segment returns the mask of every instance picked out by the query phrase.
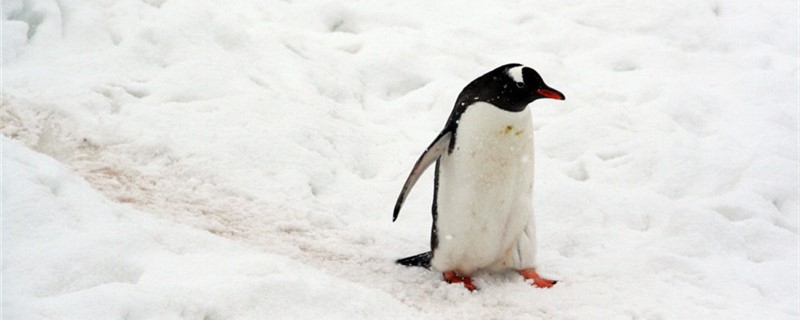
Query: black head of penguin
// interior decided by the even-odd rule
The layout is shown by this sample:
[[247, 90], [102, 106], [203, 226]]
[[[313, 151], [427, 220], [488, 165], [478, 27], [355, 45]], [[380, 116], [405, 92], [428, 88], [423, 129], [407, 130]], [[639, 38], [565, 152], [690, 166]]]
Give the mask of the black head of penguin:
[[561, 100], [565, 99], [564, 95], [558, 91], [547, 86], [540, 75], [534, 69], [515, 63], [501, 66], [485, 74], [469, 83], [461, 92], [456, 102], [454, 109], [460, 109], [459, 114], [470, 105], [476, 102], [487, 102], [509, 112], [519, 112], [525, 109], [528, 104], [540, 98], [548, 98]]

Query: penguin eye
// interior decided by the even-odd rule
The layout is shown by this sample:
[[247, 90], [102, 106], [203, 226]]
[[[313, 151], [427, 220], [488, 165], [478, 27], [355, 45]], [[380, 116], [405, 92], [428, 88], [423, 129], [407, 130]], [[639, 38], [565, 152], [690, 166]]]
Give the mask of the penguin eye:
[[516, 82], [516, 86], [519, 88], [523, 88], [525, 85], [524, 83], [520, 82]]

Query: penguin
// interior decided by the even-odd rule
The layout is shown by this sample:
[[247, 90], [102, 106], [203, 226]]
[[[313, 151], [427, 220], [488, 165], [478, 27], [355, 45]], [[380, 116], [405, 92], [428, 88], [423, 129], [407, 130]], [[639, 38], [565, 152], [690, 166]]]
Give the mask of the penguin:
[[445, 126], [415, 163], [397, 199], [393, 214], [393, 222], [397, 219], [405, 199], [425, 170], [435, 162], [435, 168], [430, 251], [397, 260], [398, 265], [432, 268], [443, 273], [444, 280], [449, 283], [460, 283], [470, 291], [476, 290], [471, 277], [479, 272], [514, 270], [535, 287], [550, 288], [557, 282], [539, 276], [535, 269], [536, 241], [532, 198], [533, 194], [534, 156], [532, 115], [528, 104], [543, 98], [564, 100], [566, 96], [546, 84], [536, 70], [520, 64], [513, 63], [501, 66], [473, 80], [460, 93]]

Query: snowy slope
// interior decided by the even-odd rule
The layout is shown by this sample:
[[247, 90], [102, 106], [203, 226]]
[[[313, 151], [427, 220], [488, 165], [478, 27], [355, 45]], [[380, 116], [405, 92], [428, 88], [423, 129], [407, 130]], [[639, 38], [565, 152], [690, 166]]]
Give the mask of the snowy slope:
[[[291, 317], [424, 318], [667, 319], [794, 319], [800, 316], [798, 260], [798, 71], [798, 5], [795, 0], [755, 4], [738, 1], [682, 1], [665, 3], [564, 1], [556, 3], [453, 1], [446, 2], [220, 1], [201, 0], [85, 1], [3, 1], [3, 308], [4, 318], [240, 318]], [[422, 178], [396, 223], [391, 223], [391, 208], [412, 163], [443, 125], [457, 94], [467, 82], [508, 61], [524, 63], [538, 70], [550, 85], [566, 94], [566, 102], [543, 101], [533, 104], [537, 156], [536, 201], [540, 272], [561, 282], [551, 290], [532, 289], [512, 273], [478, 276], [479, 293], [442, 283], [437, 272], [397, 267], [391, 260], [425, 250], [430, 224], [431, 175]]]
[[[377, 317], [415, 317], [415, 311], [403, 305], [386, 293], [356, 285], [328, 276], [323, 272], [283, 257], [267, 253], [202, 232], [163, 221], [121, 205], [110, 202], [80, 178], [69, 172], [53, 159], [31, 151], [17, 142], [3, 137], [4, 182], [14, 183], [3, 187], [4, 243], [4, 319], [113, 319], [117, 318], [202, 319], [251, 318], [332, 318], [347, 319], [352, 315], [373, 315]], [[352, 303], [341, 304], [342, 298]]]

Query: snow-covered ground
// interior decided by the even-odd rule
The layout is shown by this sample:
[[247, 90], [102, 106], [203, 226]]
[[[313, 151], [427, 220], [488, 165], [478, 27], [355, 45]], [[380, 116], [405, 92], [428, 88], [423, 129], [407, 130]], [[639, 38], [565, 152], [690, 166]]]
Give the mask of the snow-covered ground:
[[[797, 319], [800, 315], [798, 228], [800, 224], [798, 1], [579, 1], [539, 2], [501, 1], [377, 1], [61, 0], [2, 1], [2, 319], [271, 319], [291, 318], [566, 319]], [[565, 93], [567, 101], [538, 101], [533, 104], [536, 157], [535, 205], [539, 239], [539, 272], [560, 282], [551, 289], [533, 289], [513, 273], [480, 275], [476, 292], [442, 282], [438, 272], [397, 266], [392, 260], [426, 250], [430, 225], [431, 175], [427, 173], [410, 196], [397, 223], [391, 223], [391, 208], [411, 165], [440, 130], [460, 89], [473, 78], [510, 61], [537, 68], [549, 85]]]

